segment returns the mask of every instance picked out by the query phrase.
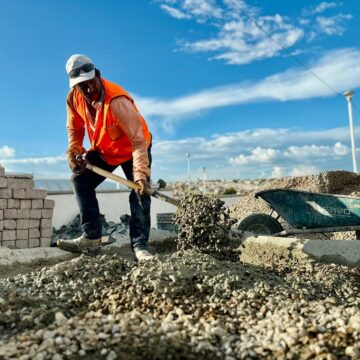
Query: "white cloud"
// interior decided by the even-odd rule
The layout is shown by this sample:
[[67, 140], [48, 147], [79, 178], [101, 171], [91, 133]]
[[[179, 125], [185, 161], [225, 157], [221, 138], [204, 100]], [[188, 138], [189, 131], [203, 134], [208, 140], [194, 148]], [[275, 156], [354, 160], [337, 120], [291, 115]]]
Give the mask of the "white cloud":
[[[279, 55], [284, 48], [290, 48], [303, 37], [303, 29], [291, 24], [287, 18], [279, 14], [271, 15], [260, 15], [260, 9], [249, 5], [244, 0], [225, 0], [216, 2], [215, 0], [180, 0], [174, 1], [158, 0], [160, 7], [166, 11], [169, 15], [178, 19], [191, 18], [200, 23], [209, 22], [210, 26], [214, 28], [215, 34], [209, 38], [192, 41], [180, 40], [178, 44], [180, 49], [187, 52], [197, 52], [210, 53], [210, 59], [224, 60], [230, 64], [244, 64], [261, 59]], [[271, 40], [267, 34], [271, 34]]]
[[313, 144], [312, 145], [296, 146], [292, 146], [288, 147], [284, 153], [284, 156], [290, 158], [296, 158], [300, 159], [316, 157], [320, 158], [321, 157], [325, 157], [344, 156], [350, 154], [350, 149], [345, 145], [337, 141], [333, 146], [321, 146]]
[[318, 38], [320, 34], [328, 36], [341, 35], [345, 32], [345, 22], [353, 17], [349, 14], [338, 14], [328, 17], [321, 15], [327, 10], [344, 5], [338, 2], [322, 2], [318, 5], [306, 8], [301, 12], [301, 16], [295, 21], [291, 21], [289, 18], [278, 13], [264, 15], [262, 9], [248, 4], [245, 0], [224, 0], [220, 1], [210, 0], [156, 0], [160, 7], [173, 17], [179, 19], [192, 19], [200, 23], [205, 23], [213, 29], [208, 37], [203, 37], [193, 40], [183, 39], [176, 41], [180, 50], [191, 53], [207, 53], [210, 59], [222, 60], [229, 64], [246, 64], [251, 62], [282, 55], [294, 54], [298, 50], [303, 48], [296, 47], [303, 38], [310, 42]]
[[[161, 159], [175, 163], [178, 159], [180, 163], [187, 152], [192, 153], [192, 160], [196, 161], [202, 159], [213, 159], [214, 161], [223, 160], [227, 157], [235, 157], [241, 154], [248, 153], [253, 149], [258, 147], [264, 149], [271, 148], [282, 149], [286, 149], [292, 146], [301, 147], [308, 145], [315, 144], [318, 146], [329, 146], [328, 144], [336, 148], [339, 145], [331, 145], [338, 143], [345, 143], [349, 141], [349, 131], [347, 127], [342, 128], [337, 128], [320, 131], [306, 131], [299, 129], [266, 129], [268, 128], [246, 130], [237, 132], [215, 135], [210, 138], [199, 137], [187, 138], [178, 140], [154, 141], [154, 159]], [[360, 130], [357, 134], [360, 135]]]
[[219, 59], [224, 60], [230, 64], [245, 64], [253, 61], [271, 57], [278, 55], [284, 48], [288, 48], [292, 46], [301, 39], [303, 35], [303, 30], [286, 24], [285, 20], [279, 15], [272, 17], [264, 17], [258, 21], [267, 33], [272, 33], [271, 39], [264, 34], [252, 21], [242, 19], [226, 22], [220, 31], [218, 36], [214, 38], [192, 42], [182, 42], [182, 50], [193, 52], [217, 52], [220, 53], [211, 57], [214, 59]]
[[330, 17], [326, 17], [320, 16], [316, 18], [316, 29], [319, 33], [323, 33], [329, 35], [342, 35], [345, 31], [346, 29], [344, 24], [345, 20], [347, 20], [352, 19], [352, 15], [348, 14], [337, 14], [337, 15]]
[[[187, 160], [186, 153], [191, 153], [191, 167], [193, 173], [201, 173], [201, 170], [205, 165], [209, 173], [209, 178], [228, 177], [235, 177], [249, 178], [262, 177], [264, 172], [267, 177], [278, 174], [288, 175], [299, 166], [312, 166], [322, 170], [341, 169], [351, 170], [352, 163], [349, 147], [349, 129], [345, 127], [318, 131], [305, 131], [301, 129], [254, 129], [238, 132], [215, 135], [209, 138], [200, 137], [169, 141], [154, 141], [153, 154], [156, 164], [153, 169], [154, 173], [169, 179], [185, 179], [187, 175]], [[360, 129], [356, 135], [360, 137]]]
[[335, 3], [337, 2], [321, 2], [319, 5], [308, 8], [303, 10], [303, 15], [306, 16], [323, 13], [325, 11], [329, 9], [339, 7], [343, 5], [341, 2]]
[[298, 68], [291, 69], [265, 78], [257, 82], [249, 83], [243, 83], [208, 89], [174, 99], [148, 98], [134, 97], [142, 110], [143, 115], [150, 118], [156, 117], [158, 124], [162, 121], [168, 125], [182, 119], [198, 116], [199, 112], [216, 108], [253, 102], [298, 100], [319, 97], [333, 96], [334, 92], [327, 87], [315, 77], [313, 73], [324, 79], [339, 92], [352, 88], [360, 87], [360, 50], [351, 48], [332, 51], [327, 53], [311, 66], [309, 71]]
[[5, 166], [11, 164], [31, 164], [35, 165], [40, 164], [55, 164], [59, 162], [60, 161], [67, 161], [67, 158], [64, 156], [56, 156], [54, 157], [39, 157], [23, 158], [3, 159], [2, 158], [2, 162]]
[[272, 176], [274, 178], [279, 178], [283, 176], [282, 173], [283, 175], [283, 169], [279, 166], [275, 166], [272, 171], [271, 177]]
[[[191, 165], [192, 177], [201, 176], [203, 167], [207, 168], [209, 179], [218, 178], [250, 178], [278, 176], [286, 176], [302, 166], [324, 170], [339, 169], [351, 170], [352, 166], [351, 156], [349, 148], [349, 131], [348, 127], [314, 131], [307, 131], [295, 128], [287, 129], [253, 129], [237, 132], [214, 135], [210, 138], [198, 137], [175, 140], [160, 141], [154, 140], [153, 151], [153, 179], [160, 177], [170, 180], [187, 179], [187, 153], [191, 153]], [[4, 158], [0, 160], [7, 172], [31, 173], [38, 178], [70, 178], [70, 172], [65, 156], [52, 156], [54, 157]], [[360, 128], [356, 135], [360, 137]]]
[[161, 7], [164, 10], [171, 16], [178, 19], [187, 19], [191, 18], [191, 16], [185, 13], [180, 10], [165, 4], [162, 4]]
[[235, 165], [241, 165], [248, 164], [252, 163], [252, 164], [268, 162], [273, 161], [280, 155], [280, 151], [275, 149], [269, 148], [265, 148], [257, 147], [252, 150], [250, 155], [247, 155], [241, 154], [235, 157], [230, 157], [229, 159], [229, 163]]
[[222, 15], [222, 9], [216, 5], [216, 0], [158, 0], [157, 3], [163, 3], [159, 6], [169, 14], [169, 15], [178, 19], [185, 19], [193, 18], [201, 23], [205, 21], [209, 18], [220, 18]]
[[0, 159], [3, 158], [10, 158], [14, 156], [15, 156], [15, 152], [16, 152], [15, 148], [12, 147], [7, 145], [3, 145], [5, 146], [0, 147]]

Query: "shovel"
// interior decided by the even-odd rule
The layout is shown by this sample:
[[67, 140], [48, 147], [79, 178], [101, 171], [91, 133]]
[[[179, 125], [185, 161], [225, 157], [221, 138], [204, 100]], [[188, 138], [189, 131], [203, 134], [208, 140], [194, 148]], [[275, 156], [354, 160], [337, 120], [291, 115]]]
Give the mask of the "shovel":
[[[140, 186], [134, 182], [121, 177], [89, 163], [84, 166], [88, 169], [102, 176], [113, 180], [134, 190], [139, 190]], [[180, 201], [166, 195], [160, 192], [156, 189], [150, 188], [152, 189], [148, 189], [147, 194], [148, 196], [152, 196], [158, 199], [169, 203], [181, 209]], [[159, 188], [165, 187], [165, 183], [163, 180], [159, 180]]]

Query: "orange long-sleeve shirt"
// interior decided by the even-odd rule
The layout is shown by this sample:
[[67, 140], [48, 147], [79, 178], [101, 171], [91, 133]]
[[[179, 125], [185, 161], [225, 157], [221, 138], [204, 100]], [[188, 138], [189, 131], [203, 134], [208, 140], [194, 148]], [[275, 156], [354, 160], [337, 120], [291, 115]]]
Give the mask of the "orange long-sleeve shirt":
[[[119, 96], [112, 99], [109, 105], [108, 111], [116, 121], [115, 126], [111, 126], [107, 130], [111, 138], [115, 139], [124, 134], [130, 140], [132, 147], [133, 169], [134, 181], [145, 179], [150, 176], [150, 169], [147, 149], [149, 145], [147, 140], [144, 135], [141, 116], [130, 99], [125, 96]], [[72, 97], [70, 91], [67, 102], [67, 112], [68, 148], [67, 152], [73, 152], [76, 154], [82, 154], [86, 152], [83, 143], [85, 132], [85, 122], [76, 110], [72, 102]], [[87, 108], [86, 115], [89, 119], [90, 128], [94, 131], [98, 117], [101, 113], [103, 105], [101, 101], [91, 105], [86, 103]]]

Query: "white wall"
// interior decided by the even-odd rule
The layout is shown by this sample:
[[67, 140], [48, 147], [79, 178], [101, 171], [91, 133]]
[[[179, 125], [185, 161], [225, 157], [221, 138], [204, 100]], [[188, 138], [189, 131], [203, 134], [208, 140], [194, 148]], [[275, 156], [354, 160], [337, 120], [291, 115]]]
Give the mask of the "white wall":
[[[97, 198], [99, 202], [100, 212], [105, 215], [106, 220], [109, 221], [120, 222], [120, 216], [124, 214], [130, 214], [129, 198], [129, 192], [125, 191], [115, 191], [113, 192], [101, 192], [97, 193]], [[46, 199], [52, 199], [55, 201], [55, 205], [53, 219], [53, 226], [58, 229], [59, 227], [68, 223], [79, 213], [78, 207], [75, 199], [74, 194], [48, 194]], [[175, 206], [152, 197], [151, 212], [151, 227], [157, 227], [156, 214], [161, 213], [171, 213], [177, 211]], [[227, 206], [240, 200], [240, 196], [227, 196], [222, 198]], [[172, 196], [172, 191], [162, 191], [165, 195]]]

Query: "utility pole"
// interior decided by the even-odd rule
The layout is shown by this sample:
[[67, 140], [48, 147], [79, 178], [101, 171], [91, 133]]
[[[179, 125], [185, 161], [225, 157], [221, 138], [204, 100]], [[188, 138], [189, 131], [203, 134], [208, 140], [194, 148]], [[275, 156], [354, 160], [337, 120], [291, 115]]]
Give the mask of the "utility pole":
[[205, 166], [202, 168], [203, 188], [203, 192], [205, 195], [206, 191], [206, 186], [207, 174], [207, 170]]
[[190, 186], [191, 179], [190, 164], [190, 158], [191, 156], [189, 152], [185, 155], [187, 155], [187, 159], [188, 173], [188, 182]]
[[354, 173], [357, 173], [356, 151], [355, 137], [354, 132], [353, 120], [352, 103], [352, 98], [354, 94], [354, 92], [349, 90], [345, 92], [344, 91], [343, 95], [346, 99], [348, 103], [349, 120], [350, 126], [350, 133], [351, 141], [352, 153], [353, 167]]

